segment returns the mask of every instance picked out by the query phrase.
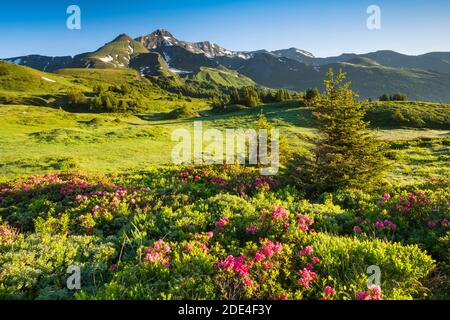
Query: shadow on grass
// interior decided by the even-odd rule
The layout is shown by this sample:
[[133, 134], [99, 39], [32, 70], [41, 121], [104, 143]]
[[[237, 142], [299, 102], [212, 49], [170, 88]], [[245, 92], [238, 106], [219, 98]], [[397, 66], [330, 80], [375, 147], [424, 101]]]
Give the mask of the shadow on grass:
[[310, 108], [305, 107], [301, 107], [297, 101], [289, 101], [284, 104], [280, 103], [261, 105], [253, 108], [249, 108], [225, 113], [217, 113], [212, 110], [209, 110], [200, 112], [200, 117], [172, 119], [167, 119], [167, 113], [161, 113], [149, 115], [145, 114], [138, 114], [137, 117], [144, 121], [152, 122], [161, 121], [166, 121], [171, 124], [180, 124], [191, 123], [195, 121], [207, 121], [209, 122], [216, 121], [219, 127], [221, 122], [225, 123], [225, 126], [229, 126], [231, 123], [242, 122], [249, 123], [257, 120], [258, 116], [262, 111], [268, 120], [272, 122], [283, 122], [287, 125], [308, 128], [314, 128], [316, 123], [314, 117]]

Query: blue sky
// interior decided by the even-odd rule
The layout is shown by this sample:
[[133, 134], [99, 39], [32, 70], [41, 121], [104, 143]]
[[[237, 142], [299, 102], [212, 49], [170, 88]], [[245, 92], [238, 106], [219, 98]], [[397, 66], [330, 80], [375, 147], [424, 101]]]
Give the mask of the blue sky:
[[[408, 54], [418, 54], [434, 51], [450, 51], [450, 0], [342, 0], [338, 1], [326, 0], [188, 0], [181, 1], [159, 0], [106, 0], [102, 1], [84, 0], [43, 0], [39, 1], [2, 1], [0, 12], [0, 58], [31, 54], [56, 55], [71, 55], [94, 50], [124, 32], [133, 37], [149, 33], [158, 28], [168, 29], [177, 38], [189, 41], [211, 40], [228, 49], [239, 50], [277, 49], [295, 47], [309, 51], [320, 57], [336, 55], [351, 52], [360, 53], [388, 49]], [[69, 4], [77, 4], [81, 8], [82, 30], [67, 30], [66, 25], [66, 10]], [[366, 10], [371, 3], [381, 7], [381, 30], [371, 31], [366, 28], [367, 15]]]

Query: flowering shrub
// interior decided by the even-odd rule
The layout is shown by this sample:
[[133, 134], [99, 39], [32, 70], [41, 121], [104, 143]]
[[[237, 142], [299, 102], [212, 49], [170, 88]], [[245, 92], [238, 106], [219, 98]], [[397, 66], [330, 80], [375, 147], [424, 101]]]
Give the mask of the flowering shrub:
[[16, 231], [6, 224], [0, 224], [0, 246], [5, 245], [10, 245], [14, 242], [18, 235], [17, 231]]
[[149, 264], [154, 265], [162, 265], [168, 268], [170, 267], [170, 260], [169, 253], [171, 249], [171, 248], [170, 244], [165, 244], [163, 240], [159, 239], [153, 246], [148, 247], [146, 256], [145, 257]]
[[[400, 299], [421, 298], [426, 291], [420, 283], [436, 266], [435, 259], [441, 268], [449, 258], [448, 251], [449, 218], [448, 214], [449, 188], [432, 184], [421, 190], [385, 190], [376, 196], [350, 191], [324, 196], [313, 202], [303, 199], [300, 192], [273, 178], [261, 177], [256, 170], [233, 167], [195, 167], [165, 167], [123, 174], [98, 177], [79, 174], [53, 174], [8, 182], [0, 186], [0, 298], [129, 299], [361, 299]], [[82, 291], [67, 291], [64, 280], [68, 265], [80, 265], [83, 273]], [[382, 285], [367, 290], [367, 268], [370, 264], [380, 266]]]
[[381, 300], [382, 295], [381, 288], [377, 285], [372, 285], [369, 290], [370, 291], [357, 292], [356, 295], [356, 300]]

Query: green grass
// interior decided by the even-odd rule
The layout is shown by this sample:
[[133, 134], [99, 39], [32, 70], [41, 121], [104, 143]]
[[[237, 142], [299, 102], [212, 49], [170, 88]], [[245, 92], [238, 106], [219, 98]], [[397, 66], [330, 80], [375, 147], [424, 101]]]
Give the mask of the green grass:
[[[169, 112], [186, 104], [196, 110], [206, 109], [209, 103], [204, 100], [193, 98], [180, 97], [176, 94], [169, 93], [152, 84], [135, 70], [125, 68], [107, 69], [62, 69], [54, 73], [46, 73], [29, 68], [0, 61], [0, 104], [13, 105], [27, 105], [60, 107], [62, 99], [70, 89], [76, 88], [88, 95], [92, 93], [94, 87], [98, 85], [105, 87], [127, 84], [141, 92], [140, 98], [147, 113]], [[44, 80], [44, 78], [56, 81], [52, 82]]]
[[375, 126], [382, 127], [397, 127], [402, 126], [406, 127], [423, 128], [446, 129], [450, 129], [450, 104], [423, 102], [408, 101], [406, 102], [376, 102], [371, 104], [370, 109], [366, 118]]
[[432, 177], [450, 177], [450, 139], [448, 135], [442, 138], [418, 138], [410, 140], [396, 141], [391, 143], [391, 150], [387, 156], [393, 161], [390, 161], [390, 177], [393, 182], [401, 184], [412, 184], [423, 181], [424, 179]]
[[193, 76], [193, 80], [200, 82], [213, 83], [227, 87], [237, 87], [250, 86], [255, 86], [255, 82], [251, 79], [238, 73], [238, 72], [224, 68], [215, 68], [201, 67], [199, 72]]
[[146, 79], [141, 77], [137, 71], [130, 69], [125, 68], [109, 69], [90, 69], [70, 68], [65, 69], [61, 69], [56, 72], [57, 74], [65, 76], [83, 81], [89, 80], [93, 82], [88, 82], [89, 85], [96, 84], [99, 82], [103, 84], [121, 84], [133, 82], [137, 80], [142, 81], [147, 83]]
[[[171, 141], [171, 134], [175, 129], [182, 128], [192, 131], [194, 121], [203, 121], [204, 130], [214, 127], [219, 129], [234, 128], [249, 128], [256, 120], [262, 108], [269, 120], [281, 130], [281, 134], [286, 137], [290, 148], [298, 152], [303, 152], [310, 144], [311, 139], [317, 137], [315, 122], [310, 109], [301, 106], [298, 101], [272, 104], [223, 115], [219, 115], [203, 110], [200, 117], [187, 119], [162, 119], [161, 113], [143, 114], [138, 116], [128, 115], [82, 113], [71, 113], [52, 108], [32, 106], [12, 106], [0, 105], [0, 116], [2, 123], [0, 130], [0, 152], [2, 159], [0, 166], [0, 180], [61, 170], [78, 169], [86, 172], [101, 173], [115, 172], [171, 162], [171, 151], [176, 142]], [[419, 181], [432, 176], [449, 175], [448, 156], [448, 140], [449, 132], [445, 130], [430, 130], [396, 127], [375, 132], [381, 139], [398, 143], [390, 154], [391, 160], [388, 172], [389, 179], [394, 182], [407, 183]], [[416, 139], [418, 143], [408, 143], [412, 139]]]
[[[316, 123], [311, 108], [302, 107], [300, 101], [289, 101], [264, 105], [254, 108], [245, 108], [224, 114], [216, 114], [210, 111], [209, 103], [201, 99], [188, 98], [166, 92], [139, 75], [136, 71], [124, 68], [108, 69], [63, 69], [55, 73], [47, 73], [24, 67], [0, 62], [0, 115], [2, 122], [0, 129], [0, 180], [59, 170], [77, 169], [88, 172], [102, 173], [132, 169], [157, 164], [170, 163], [172, 149], [176, 142], [171, 141], [171, 133], [178, 128], [192, 130], [194, 120], [203, 121], [204, 129], [249, 128], [256, 121], [261, 109], [272, 124], [279, 128], [293, 151], [304, 152], [317, 135]], [[407, 183], [433, 176], [448, 175], [448, 139], [450, 124], [450, 104], [420, 102], [374, 102], [370, 106], [367, 118], [380, 139], [405, 145], [399, 149], [391, 150], [392, 163], [389, 168], [389, 177], [391, 181]], [[70, 88], [78, 88], [86, 94], [91, 94], [94, 86], [99, 84], [106, 86], [130, 85], [138, 92], [145, 109], [141, 114], [127, 115], [83, 113], [70, 113], [57, 108], [59, 102]], [[203, 76], [219, 77], [214, 81], [229, 81], [235, 77], [232, 73], [204, 68]], [[424, 144], [417, 139], [431, 139], [432, 143]], [[409, 140], [417, 140], [419, 143], [405, 143]], [[168, 114], [176, 116], [167, 118]]]
[[43, 72], [30, 68], [11, 64], [6, 62], [0, 61], [0, 95], [7, 93], [11, 94], [12, 92], [17, 93], [35, 94], [42, 93], [51, 93], [60, 92], [74, 86], [80, 86], [77, 84], [72, 83], [70, 78], [68, 79], [60, 75]]

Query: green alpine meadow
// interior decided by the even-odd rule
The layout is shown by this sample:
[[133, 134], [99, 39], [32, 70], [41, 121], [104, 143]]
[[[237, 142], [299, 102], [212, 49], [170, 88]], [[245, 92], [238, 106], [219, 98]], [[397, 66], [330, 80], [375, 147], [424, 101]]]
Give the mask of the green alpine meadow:
[[[263, 37], [268, 49], [236, 43], [236, 48], [255, 48], [230, 50], [209, 41], [182, 41], [164, 28], [141, 33], [150, 23], [141, 21], [128, 25], [116, 17], [123, 31], [95, 29], [98, 12], [85, 1], [80, 1], [81, 19], [61, 11], [63, 32], [55, 44], [43, 40], [51, 34], [33, 34], [42, 41], [38, 48], [30, 37], [26, 46], [8, 35], [3, 41], [0, 64], [0, 300], [442, 300], [450, 300], [450, 52], [434, 51], [418, 54], [404, 54], [385, 49], [393, 42], [382, 42], [383, 50], [318, 57], [302, 48], [274, 49], [282, 40], [286, 48], [298, 44], [302, 37], [294, 30], [286, 27], [274, 44], [269, 32]], [[186, 39], [199, 37], [199, 26], [164, 19]], [[203, 26], [205, 37], [216, 34], [220, 21], [211, 10], [211, 30]], [[225, 43], [233, 43], [226, 28], [236, 31], [238, 27], [220, 24]], [[77, 32], [84, 36], [71, 46], [58, 48]], [[125, 22], [136, 7], [125, 4], [120, 13]], [[24, 32], [6, 17], [0, 25], [11, 23], [10, 34]], [[345, 53], [352, 49], [350, 40], [333, 49]], [[186, 304], [181, 311], [187, 315], [198, 310]], [[259, 40], [261, 21], [252, 30]], [[365, 29], [366, 11], [363, 7], [361, 28]], [[253, 36], [243, 21], [242, 32]], [[219, 0], [221, 6], [225, 18], [228, 7]], [[213, 316], [214, 311], [205, 307], [204, 313]], [[49, 20], [54, 11], [46, 5]], [[88, 46], [81, 39], [96, 50], [82, 52]], [[176, 19], [182, 10], [172, 9]], [[60, 55], [64, 48], [73, 55]], [[167, 12], [156, 5], [162, 17]], [[420, 52], [428, 52], [426, 41]]]

